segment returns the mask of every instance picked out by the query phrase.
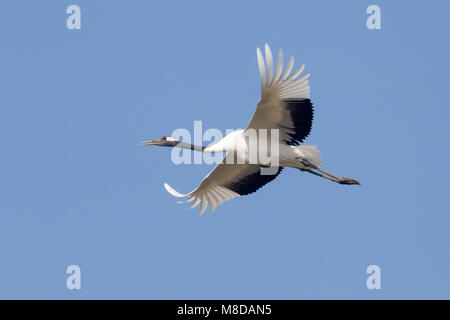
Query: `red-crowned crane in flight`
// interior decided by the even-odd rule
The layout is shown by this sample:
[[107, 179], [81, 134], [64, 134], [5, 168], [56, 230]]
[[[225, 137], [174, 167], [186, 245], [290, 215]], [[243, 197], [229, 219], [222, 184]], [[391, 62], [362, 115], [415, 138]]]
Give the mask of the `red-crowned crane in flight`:
[[[298, 78], [304, 69], [304, 65], [291, 75], [294, 64], [294, 60], [292, 56], [283, 72], [283, 52], [279, 50], [275, 71], [273, 67], [273, 58], [269, 46], [265, 44], [265, 62], [260, 49], [257, 47], [257, 59], [261, 80], [261, 98], [257, 105], [255, 113], [245, 129], [232, 132], [216, 143], [208, 146], [199, 146], [179, 141], [169, 136], [154, 140], [141, 142], [143, 146], [153, 145], [171, 147], [178, 147], [203, 152], [226, 152], [225, 158], [207, 175], [196, 189], [186, 194], [179, 193], [166, 183], [164, 185], [167, 191], [175, 197], [188, 197], [187, 202], [193, 201], [191, 208], [195, 207], [200, 204], [200, 215], [204, 212], [209, 204], [212, 212], [219, 205], [233, 198], [255, 192], [264, 185], [275, 179], [285, 166], [298, 169], [344, 185], [360, 185], [355, 179], [338, 177], [321, 169], [321, 156], [319, 150], [314, 145], [300, 145], [309, 134], [312, 126], [313, 116], [313, 106], [310, 99], [310, 89], [308, 81], [309, 74]], [[262, 174], [262, 168], [267, 168], [267, 163], [249, 162], [249, 145], [253, 144], [259, 146], [257, 139], [266, 139], [267, 146], [273, 144], [271, 133], [273, 129], [277, 130], [278, 164], [273, 174]], [[248, 135], [249, 130], [259, 132], [263, 128], [265, 135]], [[241, 155], [243, 161], [237, 161], [237, 155]]]

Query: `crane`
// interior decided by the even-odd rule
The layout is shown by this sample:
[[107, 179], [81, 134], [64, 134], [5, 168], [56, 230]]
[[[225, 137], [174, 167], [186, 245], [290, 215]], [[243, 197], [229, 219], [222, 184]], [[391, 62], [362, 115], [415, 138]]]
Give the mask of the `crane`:
[[[315, 145], [300, 145], [309, 134], [311, 130], [313, 119], [313, 105], [310, 99], [309, 74], [298, 78], [304, 69], [304, 65], [291, 74], [294, 64], [294, 59], [292, 55], [283, 71], [283, 51], [279, 50], [274, 70], [273, 65], [273, 57], [269, 45], [265, 43], [265, 61], [259, 46], [257, 50], [257, 59], [261, 81], [261, 98], [257, 105], [254, 115], [245, 129], [232, 132], [219, 141], [209, 146], [199, 146], [181, 141], [169, 136], [165, 136], [159, 139], [140, 142], [143, 147], [152, 145], [168, 147], [177, 147], [202, 152], [226, 152], [225, 158], [206, 176], [195, 190], [185, 194], [179, 193], [168, 184], [164, 183], [165, 188], [173, 197], [187, 198], [186, 202], [192, 202], [190, 209], [200, 205], [199, 215], [204, 213], [209, 203], [211, 212], [215, 210], [217, 206], [231, 199], [256, 192], [260, 188], [276, 178], [285, 167], [295, 168], [344, 185], [361, 185], [356, 179], [340, 177], [325, 171], [320, 168], [322, 161], [320, 152]], [[277, 154], [277, 166], [272, 174], [263, 174], [262, 170], [268, 167], [267, 163], [262, 163], [258, 156], [255, 161], [249, 161], [249, 147], [252, 143], [259, 146], [258, 140], [265, 139], [268, 146], [273, 146], [273, 136], [276, 136]], [[259, 134], [248, 137], [247, 132], [267, 130], [265, 135]]]

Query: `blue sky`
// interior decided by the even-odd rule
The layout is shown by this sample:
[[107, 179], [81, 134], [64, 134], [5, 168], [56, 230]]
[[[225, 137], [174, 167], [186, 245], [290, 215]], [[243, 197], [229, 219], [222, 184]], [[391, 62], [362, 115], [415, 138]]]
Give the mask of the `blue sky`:
[[[449, 1], [226, 1], [7, 1], [0, 3], [1, 66], [0, 79], [1, 200], [0, 205], [0, 298], [23, 298], [94, 299], [98, 298], [201, 299], [334, 299], [450, 298], [450, 225], [449, 184], [450, 174], [448, 85], [450, 81]], [[361, 187], [339, 185], [290, 169], [253, 195], [237, 198], [202, 216], [180, 204], [162, 188], [165, 181], [183, 193], [192, 190], [213, 167], [206, 165], [173, 165], [168, 149], [140, 147], [139, 141], [169, 135], [177, 128], [192, 129], [194, 120], [202, 120], [205, 128], [244, 128], [254, 111], [260, 92], [255, 48], [266, 43], [295, 57], [297, 66], [305, 62], [316, 112], [313, 130], [306, 143], [320, 146], [326, 170], [361, 180]], [[73, 264], [81, 266], [82, 290], [66, 289], [66, 267]], [[82, 30], [66, 29], [66, 8], [73, 3], [81, 7]], [[366, 8], [373, 3], [381, 6], [382, 30], [368, 30]], [[366, 267], [375, 264], [381, 267], [381, 290], [366, 289]]]

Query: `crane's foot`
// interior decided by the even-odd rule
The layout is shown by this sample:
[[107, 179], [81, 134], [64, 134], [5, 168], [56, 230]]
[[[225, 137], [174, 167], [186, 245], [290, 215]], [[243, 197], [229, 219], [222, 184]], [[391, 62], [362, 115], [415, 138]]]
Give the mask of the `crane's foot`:
[[357, 185], [361, 185], [357, 180], [349, 178], [340, 178], [337, 182], [341, 184], [348, 185], [352, 185], [356, 184]]

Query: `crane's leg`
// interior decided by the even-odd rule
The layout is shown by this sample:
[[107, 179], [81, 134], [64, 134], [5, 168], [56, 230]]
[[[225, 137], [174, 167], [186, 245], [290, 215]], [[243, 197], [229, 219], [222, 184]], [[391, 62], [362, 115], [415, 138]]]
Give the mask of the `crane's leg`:
[[301, 171], [305, 171], [318, 176], [323, 178], [328, 179], [332, 181], [337, 182], [339, 183], [339, 179], [338, 179], [331, 177], [327, 176], [312, 170], [313, 169], [300, 169]]
[[[305, 171], [330, 180], [341, 184], [351, 185], [355, 184], [360, 185], [360, 184], [357, 180], [349, 178], [341, 177], [337, 176], [327, 172], [312, 164], [306, 160], [301, 160], [302, 164], [309, 168], [305, 169], [301, 169], [299, 170]], [[318, 171], [320, 172], [315, 172]]]

